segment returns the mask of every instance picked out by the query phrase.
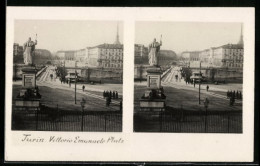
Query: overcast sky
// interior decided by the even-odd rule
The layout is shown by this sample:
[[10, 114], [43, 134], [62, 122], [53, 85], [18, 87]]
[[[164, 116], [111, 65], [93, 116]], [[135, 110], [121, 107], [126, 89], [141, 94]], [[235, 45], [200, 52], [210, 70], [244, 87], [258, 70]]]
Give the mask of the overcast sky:
[[192, 22], [188, 23], [174, 22], [137, 22], [135, 31], [136, 33], [135, 39], [135, 43], [139, 44], [143, 44], [147, 46], [153, 41], [153, 38], [156, 38], [158, 42], [160, 40], [160, 36], [162, 33], [162, 45], [161, 49], [169, 49], [175, 51], [177, 54], [183, 51], [193, 51], [207, 49], [207, 48], [219, 46], [230, 43], [235, 44], [239, 41], [241, 30], [241, 23], [204, 23]]
[[37, 48], [47, 49], [52, 52], [60, 50], [75, 50], [98, 45], [105, 43], [113, 44], [116, 38], [117, 26], [117, 22], [119, 26], [119, 39], [122, 44], [123, 42], [123, 23], [115, 21], [66, 21], [58, 20], [60, 21], [40, 20], [16, 20], [15, 23], [14, 42], [21, 45], [25, 43], [30, 36], [34, 41], [36, 32], [37, 34], [38, 43]]

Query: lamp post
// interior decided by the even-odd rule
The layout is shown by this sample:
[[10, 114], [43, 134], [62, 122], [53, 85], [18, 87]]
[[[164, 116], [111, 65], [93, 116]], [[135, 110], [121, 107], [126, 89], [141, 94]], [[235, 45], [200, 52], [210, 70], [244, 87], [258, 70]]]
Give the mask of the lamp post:
[[199, 105], [200, 103], [200, 93], [201, 79], [201, 60], [200, 62], [200, 66], [199, 79]]
[[77, 70], [76, 72], [77, 61], [75, 61], [75, 105], [76, 103], [76, 91], [77, 77]]
[[83, 131], [83, 130], [84, 122], [83, 124], [84, 120], [84, 109], [86, 102], [86, 101], [83, 97], [80, 103], [82, 108], [82, 112], [81, 123], [81, 131]]

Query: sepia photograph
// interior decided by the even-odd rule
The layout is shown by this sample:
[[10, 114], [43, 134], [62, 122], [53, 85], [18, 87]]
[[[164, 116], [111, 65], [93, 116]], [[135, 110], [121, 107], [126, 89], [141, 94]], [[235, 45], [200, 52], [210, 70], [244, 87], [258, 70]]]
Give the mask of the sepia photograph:
[[221, 162], [253, 162], [254, 152], [254, 120], [255, 41], [255, 8], [223, 8], [155, 7], [26, 7], [12, 6], [7, 8], [6, 26], [5, 99], [5, 136], [5, 162], [67, 162], [84, 163], [107, 162], [120, 163], [125, 161], [139, 164], [166, 162]]
[[244, 56], [243, 23], [221, 23], [199, 22], [147, 22], [136, 22], [135, 29], [136, 29], [134, 51], [134, 117], [134, 132], [164, 132], [197, 133], [243, 133], [242, 125], [243, 81], [243, 62]]
[[123, 79], [123, 23], [119, 21], [98, 21], [48, 20], [14, 20], [13, 68], [12, 130], [37, 131], [82, 131], [105, 132], [122, 132], [122, 103], [123, 97], [122, 93]]

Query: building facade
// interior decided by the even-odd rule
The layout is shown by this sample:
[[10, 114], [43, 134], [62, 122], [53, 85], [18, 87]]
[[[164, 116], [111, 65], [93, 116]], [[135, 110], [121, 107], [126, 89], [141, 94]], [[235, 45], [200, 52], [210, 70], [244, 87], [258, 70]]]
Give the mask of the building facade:
[[89, 65], [92, 66], [107, 68], [123, 68], [123, 45], [121, 44], [105, 44], [107, 43], [92, 47], [88, 47], [87, 50], [87, 60]]
[[13, 56], [18, 56], [23, 55], [23, 46], [21, 46], [17, 43], [14, 43], [13, 46]]
[[134, 53], [135, 59], [135, 64], [148, 64], [148, 48], [141, 44], [135, 44], [135, 55]]
[[182, 58], [181, 59], [185, 61], [186, 66], [193, 67], [195, 68], [200, 66], [201, 63], [201, 67], [212, 68], [221, 68], [238, 69], [238, 70], [243, 68], [244, 47], [243, 42], [242, 27], [241, 29], [241, 33], [240, 38], [237, 44], [228, 44], [217, 47], [211, 47], [211, 48], [200, 51], [184, 52], [181, 54]]

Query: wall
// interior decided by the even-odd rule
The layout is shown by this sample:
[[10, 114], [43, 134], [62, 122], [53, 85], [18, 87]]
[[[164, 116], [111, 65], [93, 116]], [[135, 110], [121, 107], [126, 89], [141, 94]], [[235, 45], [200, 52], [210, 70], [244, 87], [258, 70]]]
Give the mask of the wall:
[[88, 68], [86, 69], [82, 69], [81, 72], [81, 78], [82, 76], [85, 81], [90, 81], [99, 82], [101, 80], [102, 83], [122, 83], [123, 77], [123, 71], [118, 69], [116, 70], [110, 70], [99, 68]]
[[[201, 68], [201, 72], [203, 76], [207, 77], [209, 81], [225, 81], [226, 83], [230, 82], [235, 82], [242, 83], [243, 79], [243, 71], [241, 69], [237, 69], [219, 68]], [[199, 72], [199, 68], [191, 68], [192, 72]]]

